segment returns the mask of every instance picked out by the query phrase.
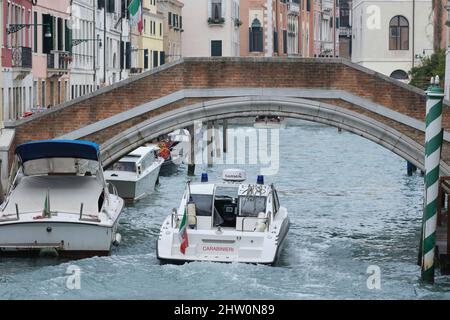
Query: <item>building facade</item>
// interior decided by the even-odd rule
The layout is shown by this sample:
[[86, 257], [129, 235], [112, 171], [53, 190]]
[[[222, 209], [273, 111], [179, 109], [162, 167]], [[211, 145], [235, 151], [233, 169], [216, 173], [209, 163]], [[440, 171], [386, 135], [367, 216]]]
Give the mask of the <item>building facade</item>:
[[115, 83], [128, 77], [129, 73], [129, 69], [126, 65], [128, 51], [125, 49], [130, 47], [130, 33], [126, 10], [127, 4], [127, 0], [95, 0], [97, 3], [95, 19], [96, 36], [97, 48], [94, 59], [96, 68], [95, 80], [98, 87], [104, 87]]
[[33, 100], [33, 110], [48, 108], [61, 103], [70, 99], [69, 92], [71, 56], [71, 45], [72, 33], [70, 17], [70, 1], [66, 0], [57, 2], [49, 0], [40, 0], [33, 8], [33, 22], [34, 26], [33, 43], [33, 88], [32, 92]]
[[183, 10], [183, 18], [182, 48], [183, 56], [192, 57], [221, 56], [240, 56], [240, 39], [239, 35], [240, 31], [240, 4], [239, 0], [183, 0], [184, 5]]
[[165, 58], [166, 62], [171, 62], [181, 58], [182, 56], [182, 42], [183, 22], [183, 17], [182, 13], [183, 3], [177, 0], [158, 0], [158, 8], [163, 16], [163, 45], [165, 54]]
[[302, 55], [301, 48], [301, 38], [300, 34], [301, 20], [300, 10], [301, 0], [240, 0], [240, 18], [242, 25], [240, 29], [240, 56], [269, 56], [292, 55]]
[[[4, 127], [3, 126], [3, 112], [4, 97], [3, 76], [3, 65], [1, 57], [0, 60], [0, 128]], [[4, 14], [0, 13], [0, 53], [2, 49], [3, 51], [3, 45], [4, 33], [3, 29], [5, 28], [4, 23]], [[3, 5], [4, 0], [0, 0], [0, 8], [4, 8]]]
[[314, 57], [339, 57], [339, 13], [338, 0], [312, 0], [314, 11], [314, 20], [313, 24], [314, 36]]
[[31, 109], [32, 103], [32, 97], [33, 79], [32, 68], [33, 64], [32, 57], [32, 34], [38, 27], [14, 28], [18, 24], [31, 24], [33, 20], [31, 2], [27, 0], [17, 0], [5, 1], [1, 1], [2, 27], [1, 31], [3, 39], [3, 44], [1, 48], [1, 54], [3, 99], [2, 118], [5, 120], [14, 120], [24, 115], [26, 111]]
[[96, 0], [73, 0], [71, 8], [71, 18], [72, 40], [71, 55], [72, 59], [71, 63], [70, 80], [70, 90], [69, 94], [71, 99], [96, 91], [95, 54], [97, 50], [98, 42], [95, 37], [95, 24]]
[[352, 30], [353, 34], [352, 45], [352, 61], [391, 77], [408, 82], [410, 69], [420, 64], [421, 57], [433, 54], [433, 44], [434, 33], [432, 0], [392, 0], [388, 2], [380, 0], [365, 1], [361, 0], [354, 0], [352, 12]]
[[131, 45], [130, 49], [131, 59], [131, 73], [134, 74], [142, 72], [156, 67], [165, 63], [165, 56], [163, 40], [164, 39], [163, 32], [165, 31], [163, 26], [164, 16], [159, 10], [159, 3], [155, 0], [141, 0], [142, 10], [142, 29], [140, 32], [137, 25], [131, 28]]
[[347, 59], [351, 60], [351, 54], [352, 50], [351, 46], [352, 42], [352, 0], [339, 0], [339, 13], [340, 11], [339, 18], [339, 56]]

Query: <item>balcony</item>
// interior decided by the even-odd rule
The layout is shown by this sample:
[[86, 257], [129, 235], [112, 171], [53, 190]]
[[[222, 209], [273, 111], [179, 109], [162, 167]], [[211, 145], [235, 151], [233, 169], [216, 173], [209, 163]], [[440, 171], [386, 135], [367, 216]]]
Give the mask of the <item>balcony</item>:
[[291, 0], [287, 5], [288, 10], [288, 14], [293, 15], [299, 15], [300, 11], [300, 8], [298, 3], [294, 2]]
[[208, 18], [208, 24], [211, 25], [223, 25], [225, 22], [225, 18], [221, 17], [212, 17]]
[[52, 70], [63, 71], [67, 71], [69, 68], [69, 64], [71, 61], [71, 57], [69, 53], [70, 52], [60, 51], [52, 51], [52, 53], [48, 54], [47, 55], [47, 68]]
[[346, 27], [340, 27], [339, 30], [339, 36], [341, 37], [345, 37], [350, 38], [352, 34], [352, 28]]
[[12, 67], [18, 68], [22, 68], [31, 69], [32, 67], [32, 49], [27, 47], [15, 47], [17, 48], [12, 48]]

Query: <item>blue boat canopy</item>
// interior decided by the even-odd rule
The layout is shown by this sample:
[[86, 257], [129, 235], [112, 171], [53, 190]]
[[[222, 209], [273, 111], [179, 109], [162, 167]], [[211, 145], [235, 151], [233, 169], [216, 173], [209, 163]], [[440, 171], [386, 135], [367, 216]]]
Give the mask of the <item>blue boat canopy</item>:
[[98, 161], [100, 150], [99, 145], [93, 142], [78, 140], [42, 140], [40, 141], [34, 141], [22, 144], [16, 147], [15, 153], [17, 154], [23, 163], [32, 160], [48, 158], [78, 158]]

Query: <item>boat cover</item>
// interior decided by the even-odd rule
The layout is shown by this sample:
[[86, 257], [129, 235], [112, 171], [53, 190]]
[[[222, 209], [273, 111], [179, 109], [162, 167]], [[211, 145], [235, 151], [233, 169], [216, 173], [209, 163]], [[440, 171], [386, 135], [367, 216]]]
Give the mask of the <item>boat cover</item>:
[[93, 142], [78, 140], [43, 140], [39, 141], [34, 141], [22, 144], [16, 147], [15, 153], [20, 157], [23, 164], [27, 161], [46, 158], [76, 158], [94, 160], [98, 162], [100, 150], [99, 145]]

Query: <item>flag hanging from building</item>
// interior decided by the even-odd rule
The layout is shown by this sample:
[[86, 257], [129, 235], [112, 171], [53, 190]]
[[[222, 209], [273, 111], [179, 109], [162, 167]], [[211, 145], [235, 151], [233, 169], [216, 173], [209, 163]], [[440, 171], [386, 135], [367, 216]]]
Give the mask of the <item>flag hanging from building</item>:
[[130, 16], [130, 23], [131, 27], [137, 26], [138, 27], [138, 31], [141, 32], [143, 28], [142, 13], [142, 1], [140, 0], [132, 0], [129, 6], [128, 5], [128, 9]]
[[180, 246], [180, 252], [184, 254], [185, 254], [186, 248], [187, 248], [189, 244], [188, 243], [187, 224], [187, 213], [185, 208], [184, 214], [179, 228], [179, 234], [181, 243]]

